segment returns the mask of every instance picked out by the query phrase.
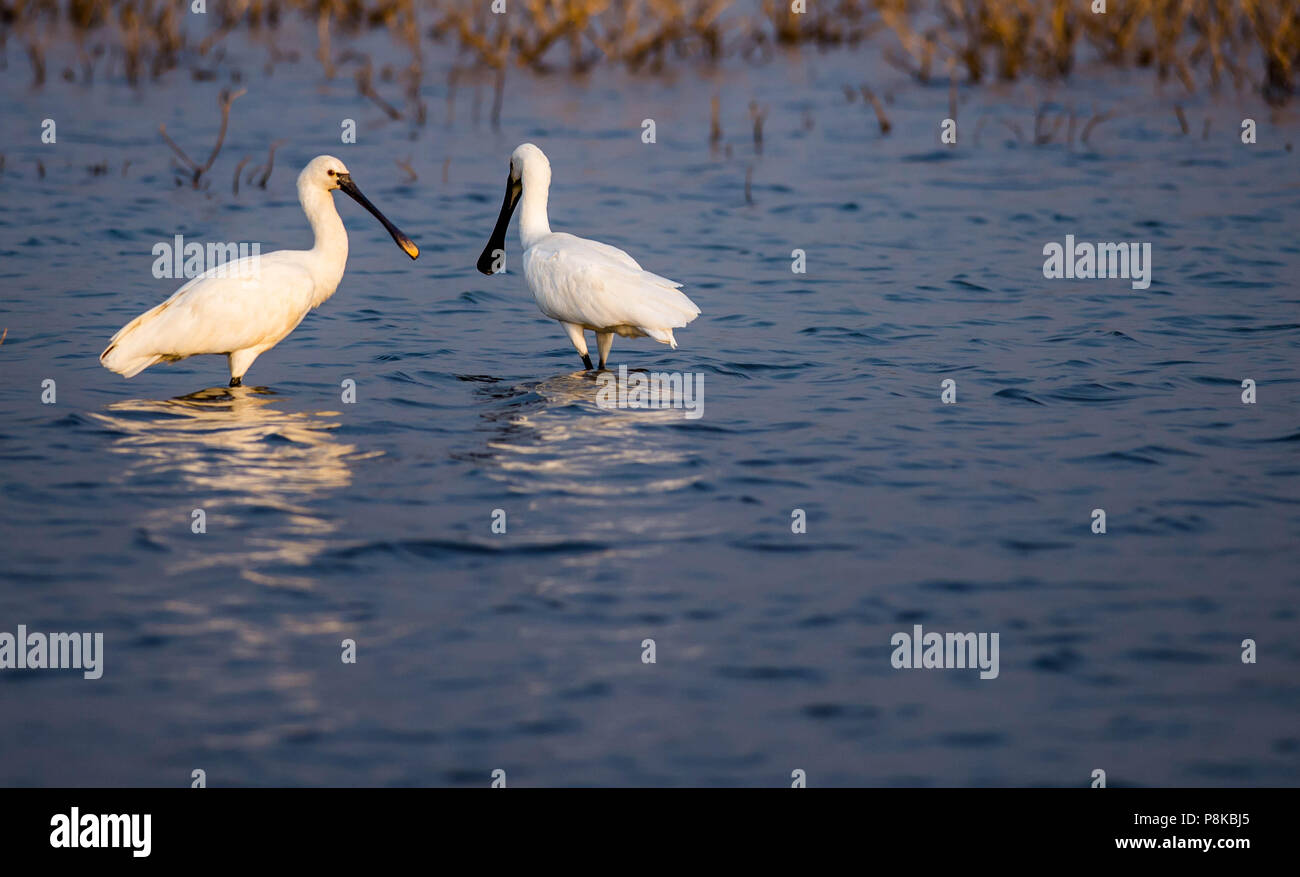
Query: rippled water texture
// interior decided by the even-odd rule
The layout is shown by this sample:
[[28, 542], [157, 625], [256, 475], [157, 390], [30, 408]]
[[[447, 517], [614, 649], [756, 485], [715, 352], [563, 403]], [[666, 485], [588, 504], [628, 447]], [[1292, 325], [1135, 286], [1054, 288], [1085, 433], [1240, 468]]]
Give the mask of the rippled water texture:
[[[6, 73], [0, 225], [0, 457], [3, 461], [1, 630], [104, 631], [105, 674], [0, 673], [0, 783], [184, 785], [202, 767], [210, 784], [485, 785], [500, 767], [513, 785], [783, 785], [801, 768], [811, 784], [1086, 785], [1099, 767], [1113, 786], [1300, 783], [1297, 614], [1300, 459], [1296, 222], [1300, 217], [1295, 112], [1273, 115], [1253, 95], [1161, 93], [1149, 72], [1077, 72], [1071, 85], [961, 88], [957, 148], [938, 143], [949, 90], [910, 83], [867, 51], [782, 57], [762, 67], [633, 78], [608, 69], [588, 78], [510, 76], [499, 131], [487, 124], [492, 85], [427, 78], [430, 124], [415, 135], [310, 60], [247, 79], [207, 193], [174, 186], [158, 126], [202, 156], [216, 134], [218, 85], [174, 76], [137, 93], [120, 84], [27, 86]], [[178, 285], [152, 276], [152, 246], [173, 236], [299, 248], [310, 240], [291, 185], [298, 167], [321, 151], [341, 155], [364, 191], [423, 248], [412, 264], [367, 214], [340, 197], [352, 254], [338, 293], [228, 391], [224, 359], [199, 357], [123, 380], [96, 362], [112, 332]], [[552, 226], [627, 248], [646, 268], [681, 281], [704, 314], [667, 346], [617, 338], [612, 363], [704, 374], [704, 415], [603, 410], [559, 326], [540, 316], [518, 270], [517, 228], [510, 231], [507, 275], [484, 278], [472, 269], [495, 218], [510, 149], [526, 139], [542, 145], [553, 162]], [[927, 630], [999, 632], [1001, 675], [891, 669], [890, 636], [918, 624]], [[1151, 242], [1153, 282], [1044, 280], [1042, 247], [1070, 233], [1082, 240]], [[268, 187], [229, 191], [236, 162], [284, 137]], [[1079, 114], [1073, 145], [1031, 142], [1040, 102], [1054, 115]], [[866, 78], [884, 98], [894, 131], [882, 138], [871, 110], [843, 91]], [[720, 94], [724, 142], [709, 148], [709, 98]], [[751, 139], [750, 100], [768, 108], [761, 155]], [[1259, 121], [1259, 143], [1244, 147], [1237, 133], [1243, 116]], [[341, 119], [358, 121], [358, 144], [339, 144]], [[58, 120], [57, 145], [38, 142], [44, 117]], [[1117, 115], [1078, 140], [1093, 110]], [[940, 381], [956, 380], [958, 404], [941, 404]], [[1258, 404], [1241, 404], [1243, 378], [1258, 382]], [[230, 39], [257, 70], [265, 51]], [[1258, 642], [1258, 664], [1239, 660], [1244, 638]], [[1106, 509], [1107, 534], [1090, 532], [1092, 509]], [[340, 662], [341, 640], [356, 640], [357, 664]], [[807, 510], [807, 534], [790, 532], [794, 508]], [[192, 510], [206, 510], [207, 534], [191, 533]], [[45, 378], [56, 380], [57, 404], [40, 404]], [[806, 251], [807, 274], [791, 273], [792, 250]], [[506, 511], [508, 533], [491, 533], [493, 509]], [[646, 118], [656, 120], [657, 144], [640, 142]], [[657, 664], [641, 662], [645, 638], [656, 640]], [[1172, 103], [1182, 103], [1192, 134], [1182, 135]]]

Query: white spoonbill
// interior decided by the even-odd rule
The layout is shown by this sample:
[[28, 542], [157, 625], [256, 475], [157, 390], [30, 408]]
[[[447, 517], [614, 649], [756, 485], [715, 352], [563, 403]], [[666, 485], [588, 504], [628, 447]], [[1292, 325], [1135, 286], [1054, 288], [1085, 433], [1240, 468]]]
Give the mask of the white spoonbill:
[[417, 246], [361, 194], [341, 160], [322, 154], [308, 163], [297, 179], [298, 197], [315, 236], [311, 250], [283, 250], [251, 256], [211, 268], [188, 282], [165, 301], [131, 321], [113, 336], [99, 360], [106, 368], [130, 378], [159, 361], [174, 361], [200, 354], [226, 354], [233, 387], [242, 385], [242, 377], [257, 357], [287, 336], [309, 312], [333, 295], [344, 273], [348, 252], [348, 238], [330, 192], [341, 188], [382, 223], [401, 249], [414, 260], [419, 254]]
[[564, 233], [552, 233], [546, 211], [552, 169], [544, 153], [532, 143], [525, 143], [513, 150], [505, 196], [492, 236], [477, 263], [478, 271], [488, 275], [499, 272], [504, 264], [505, 235], [515, 207], [522, 201], [519, 229], [525, 280], [543, 314], [561, 323], [588, 370], [593, 369], [583, 331], [594, 330], [599, 351], [599, 367], [604, 369], [615, 333], [628, 338], [645, 336], [677, 348], [672, 329], [687, 326], [701, 311], [679, 288], [681, 284], [642, 269], [632, 257], [614, 246]]

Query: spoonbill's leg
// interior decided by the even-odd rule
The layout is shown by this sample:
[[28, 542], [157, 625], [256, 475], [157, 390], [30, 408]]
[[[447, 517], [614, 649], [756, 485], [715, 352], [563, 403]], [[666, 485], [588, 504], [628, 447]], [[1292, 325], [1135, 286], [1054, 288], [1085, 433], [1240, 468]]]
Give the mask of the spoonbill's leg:
[[599, 354], [599, 369], [605, 369], [609, 352], [612, 346], [614, 336], [614, 332], [595, 332]]
[[229, 386], [234, 387], [242, 386], [242, 376], [265, 348], [248, 348], [228, 353], [228, 360], [231, 379]]
[[571, 342], [582, 358], [584, 366], [587, 370], [592, 370], [593, 366], [590, 358], [582, 327], [578, 325], [570, 323], [562, 323]]

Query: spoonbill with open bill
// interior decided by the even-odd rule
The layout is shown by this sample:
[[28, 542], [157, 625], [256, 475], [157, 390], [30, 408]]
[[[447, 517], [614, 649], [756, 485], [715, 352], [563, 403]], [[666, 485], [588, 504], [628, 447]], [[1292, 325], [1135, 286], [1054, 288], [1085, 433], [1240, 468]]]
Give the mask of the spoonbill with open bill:
[[330, 192], [339, 188], [375, 216], [411, 260], [418, 257], [418, 247], [361, 194], [341, 160], [322, 154], [309, 162], [297, 179], [298, 198], [314, 233], [314, 247], [309, 250], [280, 250], [214, 266], [185, 284], [164, 302], [132, 320], [114, 335], [99, 359], [106, 368], [130, 378], [161, 360], [174, 361], [198, 354], [225, 354], [228, 358], [231, 387], [240, 386], [245, 373], [257, 357], [287, 336], [309, 312], [327, 300], [335, 291], [343, 275], [348, 253], [348, 237]]
[[647, 336], [676, 348], [673, 329], [687, 326], [701, 311], [679, 288], [681, 284], [647, 271], [624, 251], [600, 242], [551, 231], [546, 208], [551, 175], [549, 160], [535, 144], [523, 143], [512, 154], [504, 201], [492, 235], [476, 266], [484, 275], [498, 273], [504, 264], [505, 235], [516, 205], [522, 204], [519, 227], [525, 280], [543, 314], [561, 323], [588, 370], [593, 369], [583, 331], [594, 330], [599, 351], [599, 367], [604, 369], [615, 333], [627, 337]]

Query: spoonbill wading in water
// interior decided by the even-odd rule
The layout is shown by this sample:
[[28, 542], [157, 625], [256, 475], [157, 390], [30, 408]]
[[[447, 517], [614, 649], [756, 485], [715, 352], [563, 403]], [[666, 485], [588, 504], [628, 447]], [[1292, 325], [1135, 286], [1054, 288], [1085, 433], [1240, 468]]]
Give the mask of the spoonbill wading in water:
[[583, 331], [594, 330], [599, 351], [599, 367], [604, 369], [615, 333], [627, 337], [645, 336], [677, 348], [672, 329], [687, 326], [701, 311], [679, 288], [681, 284], [642, 269], [630, 255], [615, 247], [569, 234], [551, 232], [546, 210], [551, 174], [549, 161], [537, 146], [525, 142], [512, 153], [504, 201], [492, 235], [477, 263], [478, 271], [490, 275], [498, 272], [504, 264], [505, 235], [516, 205], [521, 203], [519, 229], [525, 280], [543, 314], [561, 323], [588, 370], [593, 369]]
[[344, 273], [348, 252], [348, 238], [330, 192], [341, 188], [382, 223], [401, 249], [414, 260], [420, 254], [416, 245], [361, 194], [341, 160], [324, 154], [313, 159], [297, 177], [298, 197], [315, 236], [311, 250], [283, 250], [252, 256], [213, 267], [189, 281], [164, 302], [132, 320], [113, 336], [99, 360], [106, 368], [130, 378], [161, 360], [174, 361], [198, 354], [225, 354], [228, 358], [231, 387], [241, 386], [243, 376], [257, 357], [287, 336], [309, 312], [333, 295]]

